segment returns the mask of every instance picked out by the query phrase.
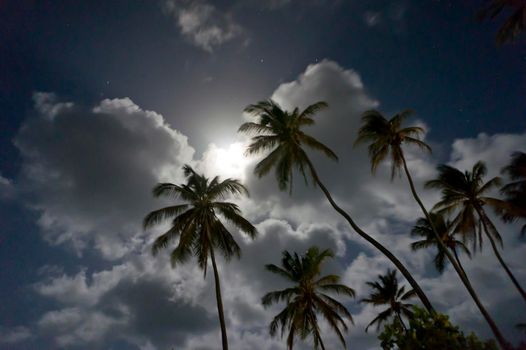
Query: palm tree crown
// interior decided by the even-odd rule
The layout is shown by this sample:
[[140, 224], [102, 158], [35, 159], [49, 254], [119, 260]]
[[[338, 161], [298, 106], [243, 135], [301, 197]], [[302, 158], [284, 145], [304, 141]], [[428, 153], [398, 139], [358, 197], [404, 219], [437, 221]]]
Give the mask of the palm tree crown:
[[[526, 220], [526, 153], [520, 152], [516, 152], [512, 155], [512, 159], [509, 165], [503, 168], [503, 173], [507, 173], [509, 177], [512, 181], [501, 188], [501, 193], [506, 196], [506, 201], [510, 207], [504, 209], [501, 214], [504, 220], [509, 222], [521, 218]], [[521, 231], [524, 236], [526, 233], [526, 224], [523, 226]]]
[[508, 11], [512, 13], [505, 21], [499, 29], [497, 33], [496, 40], [499, 45], [503, 44], [506, 42], [511, 42], [515, 40], [526, 27], [526, 0], [489, 0], [489, 3], [479, 11], [479, 18], [483, 19], [487, 18], [492, 19], [496, 18], [500, 13]]
[[304, 146], [320, 151], [333, 160], [337, 160], [335, 153], [316, 139], [302, 131], [302, 127], [314, 125], [313, 117], [316, 112], [328, 106], [325, 102], [318, 102], [309, 106], [301, 112], [297, 108], [290, 112], [284, 110], [272, 100], [268, 100], [246, 107], [245, 111], [256, 118], [256, 122], [248, 122], [241, 125], [239, 132], [252, 133], [256, 135], [252, 137], [252, 143], [248, 146], [247, 153], [252, 154], [269, 151], [268, 155], [256, 165], [254, 172], [260, 177], [268, 173], [274, 167], [280, 190], [288, 188], [292, 191], [292, 176], [294, 168], [300, 171], [306, 182], [308, 174], [314, 183], [320, 188], [333, 208], [347, 221], [354, 231], [388, 258], [404, 276], [415, 290], [427, 309], [431, 312], [433, 308], [424, 292], [404, 265], [384, 246], [369, 235], [358, 226], [347, 212], [340, 207], [333, 198], [331, 194], [318, 175], [316, 170], [303, 147]]
[[371, 170], [374, 175], [379, 164], [391, 153], [391, 178], [399, 174], [404, 162], [404, 157], [402, 148], [402, 144], [412, 144], [430, 152], [431, 148], [419, 138], [424, 133], [424, 129], [418, 126], [402, 127], [403, 122], [414, 112], [407, 109], [387, 120], [378, 110], [370, 110], [365, 112], [362, 116], [362, 125], [359, 130], [355, 145], [367, 142], [370, 142], [368, 149], [371, 160]]
[[[369, 152], [371, 159], [371, 168], [373, 175], [377, 167], [390, 153], [391, 167], [391, 180], [403, 169], [407, 178], [411, 192], [415, 200], [418, 204], [431, 227], [431, 232], [434, 236], [434, 241], [437, 245], [440, 259], [444, 256], [450, 261], [454, 269], [488, 323], [494, 334], [501, 344], [505, 344], [506, 342], [492, 318], [482, 304], [465, 273], [458, 259], [449, 250], [442, 240], [441, 235], [436, 228], [429, 212], [424, 205], [418, 194], [404, 155], [402, 144], [413, 144], [424, 150], [431, 151], [430, 147], [419, 138], [425, 131], [419, 127], [408, 127], [402, 128], [403, 121], [411, 114], [411, 110], [405, 110], [388, 120], [381, 115], [381, 113], [375, 110], [365, 112], [362, 118], [362, 124], [355, 145], [364, 142], [370, 142], [369, 147]], [[420, 295], [420, 291], [405, 274], [404, 275], [416, 292]]]
[[[416, 250], [432, 247], [431, 246], [437, 247], [438, 251], [434, 259], [435, 268], [442, 273], [447, 262], [445, 252], [437, 246], [439, 246], [431, 224], [427, 218], [419, 218], [411, 233], [413, 235], [423, 237], [424, 239], [411, 243], [411, 249]], [[451, 250], [459, 263], [457, 250], [460, 248], [471, 258], [471, 254], [469, 250], [463, 242], [456, 239], [455, 234], [451, 229], [451, 222], [445, 219], [442, 214], [435, 213], [431, 213], [430, 216], [433, 221], [434, 228], [438, 231], [440, 238], [446, 247]]]
[[152, 190], [155, 197], [163, 196], [175, 199], [180, 199], [185, 202], [153, 211], [146, 216], [143, 223], [145, 229], [172, 218], [171, 227], [154, 241], [152, 251], [154, 255], [178, 237], [179, 241], [171, 254], [171, 260], [172, 266], [186, 261], [193, 256], [197, 257], [199, 267], [203, 270], [205, 277], [209, 256], [212, 263], [214, 275], [217, 306], [221, 330], [223, 350], [228, 350], [228, 343], [218, 270], [216, 263], [214, 250], [218, 250], [228, 261], [232, 256], [240, 257], [240, 248], [229, 231], [220, 220], [221, 217], [251, 238], [255, 238], [257, 232], [254, 226], [241, 215], [241, 211], [236, 204], [223, 201], [227, 196], [232, 195], [248, 194], [246, 188], [237, 180], [231, 178], [220, 181], [217, 176], [211, 180], [202, 175], [197, 173], [189, 166], [185, 165], [183, 169], [187, 180], [185, 184], [160, 183]]
[[173, 265], [187, 261], [191, 256], [196, 255], [200, 267], [206, 275], [208, 259], [211, 247], [218, 249], [226, 259], [240, 256], [240, 248], [229, 231], [223, 224], [219, 218], [221, 216], [250, 237], [254, 239], [257, 232], [254, 226], [242, 216], [239, 208], [235, 203], [220, 201], [229, 195], [249, 194], [247, 190], [238, 180], [229, 178], [222, 181], [216, 176], [211, 180], [202, 175], [198, 174], [189, 166], [185, 165], [183, 169], [187, 180], [186, 184], [177, 185], [170, 183], [160, 183], [153, 190], [154, 197], [161, 197], [178, 198], [187, 203], [170, 206], [153, 211], [146, 216], [143, 223], [144, 228], [149, 228], [173, 217], [170, 229], [156, 239], [152, 247], [153, 254], [157, 254], [161, 249], [167, 247], [169, 243], [179, 236], [179, 242], [171, 254], [171, 261]]
[[282, 268], [273, 264], [266, 265], [266, 269], [283, 277], [294, 284], [290, 287], [279, 291], [267, 293], [262, 299], [262, 303], [266, 307], [278, 302], [287, 302], [286, 306], [279, 314], [275, 316], [269, 327], [270, 333], [273, 337], [281, 327], [281, 337], [288, 329], [287, 346], [289, 350], [293, 348], [295, 336], [305, 339], [308, 335], [312, 335], [315, 349], [325, 349], [320, 333], [317, 316], [321, 314], [338, 336], [344, 347], [346, 346], [344, 337], [340, 328], [347, 332], [348, 328], [344, 319], [345, 318], [352, 322], [352, 318], [346, 307], [326, 293], [336, 293], [354, 297], [355, 293], [352, 289], [339, 283], [340, 279], [339, 275], [327, 275], [320, 277], [321, 265], [325, 259], [335, 256], [329, 249], [321, 251], [318, 247], [310, 247], [304, 255], [300, 257], [297, 253], [291, 254], [284, 250], [282, 257]]
[[460, 233], [467, 239], [472, 240], [475, 248], [477, 240], [481, 248], [483, 241], [482, 234], [484, 230], [484, 226], [478, 223], [482, 221], [487, 227], [487, 234], [494, 239], [502, 244], [502, 239], [492, 223], [490, 223], [483, 208], [486, 204], [497, 211], [506, 206], [503, 201], [487, 195], [489, 191], [499, 186], [501, 182], [500, 177], [495, 177], [484, 183], [484, 177], [487, 172], [486, 165], [480, 161], [473, 166], [472, 171], [465, 171], [464, 173], [453, 167], [446, 165], [440, 165], [437, 169], [439, 173], [437, 178], [426, 183], [426, 187], [431, 188], [441, 189], [442, 197], [440, 201], [434, 206], [433, 210], [443, 213], [451, 213], [457, 211], [452, 222], [454, 227], [453, 231]]
[[245, 112], [257, 118], [257, 122], [247, 122], [241, 125], [238, 131], [258, 134], [252, 138], [252, 142], [247, 149], [247, 154], [255, 154], [265, 151], [272, 151], [256, 165], [254, 172], [259, 177], [266, 175], [274, 168], [280, 190], [288, 189], [292, 190], [293, 171], [295, 167], [307, 181], [307, 171], [311, 170], [308, 158], [302, 147], [306, 146], [322, 152], [331, 159], [338, 160], [336, 154], [329, 148], [311, 136], [304, 133], [301, 129], [306, 126], [311, 126], [315, 124], [313, 114], [329, 106], [324, 102], [318, 102], [311, 105], [301, 111], [297, 108], [291, 112], [284, 110], [272, 99], [247, 106]]
[[484, 177], [487, 171], [484, 163], [479, 161], [473, 167], [471, 172], [467, 171], [463, 173], [454, 167], [443, 165], [438, 167], [439, 174], [437, 179], [426, 182], [427, 187], [442, 189], [442, 199], [435, 205], [434, 209], [442, 213], [446, 213], [456, 211], [457, 213], [453, 221], [453, 230], [472, 240], [475, 249], [478, 240], [481, 249], [483, 233], [488, 238], [493, 251], [499, 262], [525, 301], [526, 301], [526, 293], [500, 254], [495, 240], [502, 246], [502, 239], [495, 226], [486, 213], [484, 207], [486, 205], [493, 207], [496, 212], [501, 212], [507, 208], [508, 204], [501, 200], [488, 196], [487, 192], [494, 188], [500, 186], [501, 181], [499, 177], [494, 177], [484, 184]]
[[390, 317], [395, 317], [400, 321], [401, 325], [405, 328], [404, 324], [401, 317], [403, 315], [409, 318], [413, 315], [411, 310], [412, 304], [405, 302], [416, 295], [415, 291], [412, 289], [406, 292], [403, 285], [400, 289], [395, 270], [388, 270], [386, 275], [378, 275], [379, 281], [367, 282], [367, 283], [373, 290], [369, 297], [361, 300], [362, 302], [372, 304], [376, 306], [383, 305], [388, 305], [388, 308], [379, 313], [379, 315], [372, 320], [367, 327], [366, 332], [370, 326], [377, 323], [377, 331], [383, 322], [387, 321]]

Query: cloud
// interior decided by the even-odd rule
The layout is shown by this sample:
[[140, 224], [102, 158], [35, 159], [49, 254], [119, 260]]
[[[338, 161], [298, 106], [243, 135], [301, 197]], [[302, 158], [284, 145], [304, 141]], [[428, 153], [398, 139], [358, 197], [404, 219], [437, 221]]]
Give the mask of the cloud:
[[[182, 349], [213, 349], [218, 340], [218, 329], [213, 279], [210, 273], [205, 280], [193, 261], [172, 270], [169, 265], [167, 252], [153, 258], [146, 246], [143, 252], [108, 270], [89, 273], [83, 269], [71, 277], [54, 268], [43, 269], [43, 280], [34, 286], [37, 293], [58, 303], [60, 307], [44, 314], [37, 323], [39, 334], [44, 337], [51, 338], [57, 346], [78, 346], [82, 348], [99, 349], [109, 342], [119, 339], [137, 345], [149, 343], [154, 350], [174, 347]], [[248, 343], [259, 349], [276, 349], [281, 342], [277, 339], [268, 341], [267, 325], [276, 309], [264, 310], [260, 303], [262, 293], [283, 287], [284, 283], [263, 269], [264, 263], [279, 263], [282, 248], [303, 253], [312, 243], [342, 253], [342, 243], [329, 225], [307, 225], [294, 229], [284, 221], [268, 220], [257, 225], [261, 236], [254, 242], [237, 238], [242, 248], [243, 256], [241, 260], [227, 263], [219, 259], [220, 274], [223, 285], [223, 298], [232, 349], [245, 349]], [[339, 273], [343, 267], [334, 261], [326, 265], [327, 270]]]
[[154, 112], [143, 110], [128, 98], [105, 100], [91, 110], [69, 103], [52, 102], [51, 94], [35, 94], [35, 108], [37, 116], [25, 122], [15, 139], [15, 144], [20, 151], [23, 160], [22, 171], [18, 186], [25, 201], [41, 215], [38, 222], [45, 239], [54, 244], [68, 244], [74, 247], [79, 255], [87, 246], [94, 246], [105, 258], [112, 259], [120, 258], [132, 250], [144, 237], [140, 224], [142, 218], [154, 204], [150, 190], [159, 181], [181, 179], [180, 166], [192, 160], [194, 151], [188, 144], [186, 137], [166, 124], [162, 116]]
[[373, 27], [380, 23], [381, 21], [381, 13], [379, 12], [378, 12], [369, 11], [365, 12], [363, 17], [365, 22], [369, 27]]
[[0, 199], [5, 199], [13, 197], [15, 189], [13, 184], [12, 181], [4, 177], [0, 174]]
[[[384, 1], [377, 4], [374, 10], [370, 9], [364, 10], [362, 17], [366, 25], [371, 28], [379, 26], [385, 23], [391, 32], [393, 30], [397, 33], [405, 32], [407, 24], [406, 22], [408, 9], [408, 3], [404, 0], [398, 0], [385, 3]], [[377, 3], [379, 2], [373, 2], [366, 7], [368, 7]]]
[[211, 4], [203, 0], [165, 0], [164, 7], [166, 13], [174, 18], [183, 36], [196, 46], [206, 51], [211, 52], [217, 47], [242, 35], [243, 31], [242, 27], [235, 22], [230, 14], [222, 12]]
[[0, 344], [14, 344], [18, 343], [23, 342], [33, 337], [33, 335], [30, 330], [26, 327], [22, 326], [18, 326], [10, 328], [0, 326]]
[[459, 139], [455, 140], [452, 145], [452, 151], [450, 164], [462, 170], [470, 170], [475, 163], [480, 160], [484, 161], [488, 166], [488, 176], [499, 176], [501, 169], [511, 161], [511, 154], [516, 151], [526, 152], [526, 133], [520, 134], [503, 134], [489, 135], [481, 132], [476, 138]]
[[[81, 349], [104, 349], [115, 341], [146, 349], [216, 349], [220, 338], [212, 273], [204, 279], [194, 260], [171, 270], [168, 259], [168, 250], [153, 258], [150, 253], [151, 240], [161, 231], [143, 232], [139, 224], [146, 213], [166, 203], [151, 198], [150, 189], [158, 181], [182, 182], [180, 166], [187, 162], [210, 175], [218, 171], [223, 175], [243, 178], [251, 193], [251, 198], [236, 199], [247, 218], [257, 226], [260, 235], [253, 241], [233, 232], [242, 249], [242, 260], [218, 261], [231, 348], [272, 350], [284, 347], [281, 338], [269, 339], [268, 324], [280, 306], [264, 309], [260, 303], [261, 296], [268, 291], [284, 288], [288, 283], [263, 269], [266, 263], [279, 263], [282, 250], [302, 252], [312, 245], [333, 249], [338, 257], [326, 265], [324, 271], [341, 275], [345, 283], [357, 290], [357, 301], [369, 293], [365, 283], [392, 266], [389, 262], [353, 233], [328, 204], [320, 191], [297, 180], [292, 196], [278, 192], [273, 176], [257, 180], [250, 173], [256, 157], [241, 166], [234, 161], [216, 164], [217, 157], [233, 160], [246, 139], [229, 148], [210, 145], [198, 160], [186, 137], [166, 123], [160, 114], [144, 110], [128, 99], [103, 100], [90, 110], [68, 101], [65, 106], [55, 97], [44, 104], [36, 103], [37, 116], [25, 122], [16, 139], [22, 158], [22, 172], [15, 182], [26, 200], [39, 214], [43, 237], [51, 242], [66, 244], [80, 252], [94, 249], [109, 261], [92, 266], [84, 259], [85, 266], [72, 273], [58, 266], [46, 266], [40, 269], [40, 279], [32, 286], [39, 297], [52, 301], [53, 306], [36, 321], [36, 332], [42, 339], [51, 339], [56, 347], [76, 346]], [[320, 100], [328, 101], [330, 108], [316, 116], [317, 125], [310, 130], [314, 136], [334, 149], [340, 157], [339, 163], [332, 163], [317, 155], [309, 153], [323, 180], [338, 202], [369, 232], [405, 262], [439, 310], [446, 312], [467, 331], [473, 330], [490, 337], [488, 329], [450, 267], [438, 277], [431, 264], [433, 251], [412, 253], [408, 247], [412, 239], [408, 233], [415, 219], [421, 215], [410, 194], [404, 177], [390, 182], [389, 165], [381, 166], [375, 178], [371, 176], [366, 147], [352, 148], [362, 111], [380, 106], [378, 100], [370, 95], [359, 73], [327, 59], [309, 67], [293, 81], [279, 85], [271, 96], [286, 108], [303, 107]], [[469, 261], [464, 257], [466, 270], [492, 314], [513, 341], [519, 337], [512, 324], [519, 319], [510, 316], [518, 297], [489, 250]], [[498, 134], [455, 140], [450, 162], [458, 166], [471, 166], [479, 157], [486, 160], [490, 169], [498, 171], [513, 150], [525, 148], [526, 134]], [[379, 345], [374, 332], [364, 334], [364, 328], [379, 310], [350, 301], [346, 303], [352, 311], [355, 321], [346, 339], [354, 348], [373, 349]], [[407, 159], [423, 201], [430, 207], [439, 194], [423, 190], [422, 183], [435, 175], [436, 161], [426, 154], [408, 147]], [[499, 224], [505, 243], [504, 257], [520, 280], [526, 280], [526, 271], [519, 263], [524, 249], [519, 243], [517, 226]], [[333, 333], [322, 323], [325, 344], [339, 346]], [[312, 348], [308, 344], [298, 344], [298, 349]]]

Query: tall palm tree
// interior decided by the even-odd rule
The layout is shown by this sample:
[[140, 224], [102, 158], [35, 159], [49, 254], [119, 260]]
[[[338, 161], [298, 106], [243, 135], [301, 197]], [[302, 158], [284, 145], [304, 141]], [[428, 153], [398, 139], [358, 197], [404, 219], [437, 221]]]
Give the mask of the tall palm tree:
[[388, 258], [403, 275], [414, 289], [427, 310], [434, 312], [433, 308], [427, 297], [404, 265], [386, 248], [360, 228], [354, 221], [349, 214], [339, 207], [326, 187], [322, 182], [315, 168], [304, 149], [305, 146], [314, 150], [321, 152], [332, 160], [337, 160], [336, 154], [329, 148], [302, 130], [305, 126], [311, 126], [315, 124], [313, 117], [315, 113], [329, 106], [324, 102], [318, 102], [309, 106], [302, 111], [296, 108], [291, 112], [283, 110], [276, 102], [269, 100], [246, 106], [245, 112], [255, 117], [256, 121], [242, 124], [239, 129], [240, 132], [251, 133], [255, 134], [247, 150], [247, 154], [251, 155], [269, 151], [268, 155], [256, 165], [254, 172], [258, 177], [262, 177], [275, 168], [275, 174], [280, 190], [288, 188], [292, 190], [293, 169], [297, 169], [306, 181], [310, 177], [313, 183], [320, 188], [333, 208], [342, 216], [358, 234]]
[[235, 256], [240, 258], [240, 248], [229, 231], [224, 225], [220, 218], [225, 220], [251, 238], [255, 238], [257, 232], [254, 226], [242, 216], [239, 207], [234, 203], [222, 201], [229, 195], [248, 195], [248, 191], [238, 180], [229, 178], [222, 181], [216, 176], [211, 180], [202, 175], [197, 173], [187, 164], [183, 167], [186, 183], [179, 185], [168, 183], [159, 183], [153, 190], [153, 196], [158, 197], [163, 196], [173, 199], [180, 198], [184, 203], [166, 207], [153, 211], [146, 216], [142, 224], [146, 229], [172, 218], [171, 227], [154, 241], [151, 252], [155, 255], [175, 239], [179, 238], [177, 245], [171, 252], [171, 262], [173, 267], [188, 260], [193, 256], [197, 257], [198, 265], [206, 275], [209, 255], [213, 267], [217, 305], [222, 337], [223, 350], [228, 349], [228, 343], [219, 276], [215, 256], [216, 249], [228, 260]]
[[382, 323], [394, 317], [398, 320], [404, 329], [407, 329], [401, 316], [403, 315], [410, 319], [414, 313], [410, 309], [414, 306], [406, 301], [415, 296], [415, 291], [412, 289], [406, 292], [403, 285], [400, 289], [395, 270], [388, 270], [386, 275], [378, 275], [379, 281], [367, 282], [367, 283], [373, 290], [368, 298], [361, 299], [361, 302], [372, 304], [375, 306], [384, 305], [388, 305], [387, 309], [383, 310], [379, 315], [372, 320], [366, 328], [366, 332], [369, 327], [376, 323], [377, 325], [377, 329], [378, 331]]
[[511, 14], [499, 29], [497, 33], [496, 40], [499, 45], [515, 40], [526, 27], [526, 0], [489, 0], [487, 5], [480, 10], [478, 15], [481, 20], [488, 18], [492, 20], [498, 16], [503, 12], [511, 12]]
[[[438, 272], [442, 273], [447, 262], [447, 258], [443, 250], [439, 248], [439, 244], [436, 238], [431, 224], [427, 218], [419, 218], [416, 223], [411, 232], [412, 236], [419, 236], [424, 238], [424, 239], [411, 243], [411, 248], [414, 250], [425, 249], [434, 246], [438, 248], [438, 252], [434, 259], [435, 266]], [[444, 244], [453, 254], [457, 263], [465, 273], [459, 258], [458, 253], [459, 248], [471, 258], [471, 254], [464, 242], [457, 240], [455, 236], [455, 232], [451, 231], [452, 226], [450, 221], [445, 219], [442, 214], [434, 213], [430, 213], [431, 220], [433, 221], [433, 225], [438, 231], [442, 241]]]
[[334, 256], [331, 250], [327, 249], [322, 251], [318, 247], [312, 246], [301, 258], [297, 253], [291, 254], [287, 251], [282, 252], [282, 267], [272, 264], [266, 265], [266, 269], [283, 277], [294, 285], [283, 290], [267, 293], [262, 299], [263, 306], [267, 307], [275, 303], [286, 302], [285, 308], [275, 316], [269, 327], [270, 335], [274, 336], [279, 328], [281, 328], [281, 338], [288, 329], [287, 346], [289, 350], [293, 348], [294, 340], [297, 335], [303, 340], [312, 334], [315, 349], [325, 349], [320, 333], [317, 315], [321, 314], [337, 335], [345, 349], [346, 343], [340, 327], [345, 331], [349, 330], [343, 318], [347, 318], [352, 324], [352, 317], [345, 306], [326, 293], [343, 294], [353, 298], [355, 294], [353, 289], [339, 283], [340, 279], [339, 275], [327, 275], [320, 277], [321, 264], [327, 259]]
[[[502, 172], [507, 174], [512, 181], [501, 188], [501, 193], [505, 195], [505, 200], [509, 206], [501, 212], [502, 217], [507, 223], [519, 219], [526, 220], [526, 153], [520, 152], [514, 152], [510, 164], [503, 168]], [[526, 235], [526, 224], [524, 224], [521, 231], [521, 235]]]
[[485, 206], [492, 207], [498, 212], [507, 206], [503, 201], [487, 195], [490, 190], [499, 186], [501, 182], [500, 177], [495, 177], [484, 183], [484, 177], [487, 172], [485, 164], [480, 161], [473, 166], [472, 171], [462, 172], [455, 168], [444, 164], [438, 167], [439, 174], [437, 178], [426, 183], [427, 187], [439, 189], [442, 191], [442, 199], [435, 205], [434, 210], [444, 213], [451, 213], [456, 211], [456, 215], [453, 220], [454, 231], [463, 234], [466, 239], [472, 240], [475, 249], [477, 242], [482, 249], [484, 234], [491, 244], [494, 254], [525, 301], [526, 301], [526, 294], [499, 253], [497, 242], [502, 246], [501, 236], [485, 211]]
[[411, 192], [416, 201], [430, 224], [440, 251], [443, 254], [447, 257], [482, 314], [502, 347], [506, 347], [507, 343], [494, 321], [481, 302], [465, 273], [461, 266], [457, 264], [456, 260], [442, 240], [439, 231], [434, 227], [434, 223], [428, 211], [418, 195], [404, 155], [402, 145], [407, 144], [416, 146], [423, 150], [430, 152], [431, 148], [420, 139], [424, 131], [421, 127], [415, 126], [403, 127], [404, 121], [412, 114], [412, 110], [405, 110], [397, 114], [388, 121], [378, 110], [369, 110], [364, 113], [362, 117], [362, 125], [359, 130], [355, 146], [362, 143], [369, 142], [368, 150], [371, 160], [371, 171], [374, 174], [379, 164], [386, 159], [390, 159], [391, 163], [391, 181], [396, 174], [400, 174], [403, 167]]

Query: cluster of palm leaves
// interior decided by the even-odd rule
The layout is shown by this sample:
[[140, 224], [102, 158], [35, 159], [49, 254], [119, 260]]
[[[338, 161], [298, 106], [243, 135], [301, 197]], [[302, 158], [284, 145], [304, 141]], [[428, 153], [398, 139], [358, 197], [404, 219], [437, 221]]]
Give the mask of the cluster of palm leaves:
[[[427, 182], [426, 187], [441, 190], [442, 198], [430, 212], [426, 208], [417, 193], [402, 146], [412, 144], [429, 153], [431, 149], [421, 138], [424, 130], [417, 126], [404, 127], [405, 121], [412, 113], [406, 109], [389, 120], [376, 110], [364, 112], [355, 145], [367, 142], [373, 174], [383, 161], [391, 161], [391, 180], [398, 174], [405, 174], [412, 194], [425, 216], [418, 220], [411, 234], [423, 238], [411, 244], [413, 249], [436, 247], [438, 251], [433, 263], [442, 272], [449, 261], [491, 329], [502, 349], [509, 349], [509, 344], [477, 295], [461, 263], [459, 251], [471, 257], [467, 244], [472, 242], [474, 254], [478, 245], [481, 250], [484, 238], [488, 240], [497, 259], [522, 296], [526, 301], [526, 294], [500, 254], [502, 238], [486, 209], [491, 207], [507, 222], [526, 218], [525, 200], [526, 180], [525, 153], [518, 153], [504, 170], [514, 182], [503, 187], [504, 200], [490, 197], [491, 190], [501, 186], [501, 178], [495, 177], [484, 183], [486, 168], [482, 161], [475, 164], [472, 170], [464, 172], [447, 165], [438, 166], [438, 178]], [[349, 213], [338, 205], [316, 170], [307, 153], [307, 149], [321, 152], [330, 159], [338, 160], [336, 154], [327, 146], [304, 132], [304, 128], [315, 124], [314, 115], [328, 105], [324, 102], [315, 103], [302, 110], [286, 111], [271, 99], [247, 106], [245, 112], [255, 119], [240, 126], [239, 131], [250, 134], [252, 138], [246, 153], [250, 155], [264, 153], [265, 157], [255, 166], [254, 173], [260, 178], [273, 171], [280, 189], [291, 192], [295, 172], [321, 190], [332, 207], [360, 237], [390, 260], [397, 270], [389, 270], [375, 282], [367, 282], [373, 292], [361, 302], [387, 306], [369, 325], [380, 324], [393, 317], [405, 328], [403, 318], [411, 318], [410, 298], [417, 297], [429, 312], [435, 312], [431, 302], [408, 269], [391, 251], [356, 224]], [[195, 256], [201, 269], [206, 273], [209, 257], [213, 266], [218, 313], [221, 329], [223, 349], [229, 349], [215, 251], [219, 252], [227, 259], [240, 256], [240, 249], [223, 220], [254, 239], [257, 233], [255, 227], [244, 218], [237, 204], [225, 201], [228, 196], [248, 194], [247, 189], [236, 179], [221, 180], [216, 177], [211, 180], [196, 172], [189, 166], [184, 166], [186, 183], [179, 185], [168, 183], [159, 184], [153, 189], [154, 196], [165, 196], [185, 202], [151, 212], [144, 220], [145, 229], [172, 218], [169, 230], [156, 239], [153, 245], [154, 254], [177, 239], [178, 243], [171, 253], [171, 261], [174, 266]], [[274, 303], [285, 302], [285, 308], [277, 314], [270, 324], [269, 333], [275, 336], [280, 328], [282, 337], [288, 332], [286, 341], [288, 349], [292, 349], [296, 338], [305, 339], [311, 335], [315, 349], [325, 349], [317, 317], [322, 316], [345, 346], [345, 340], [342, 332], [348, 329], [346, 321], [352, 322], [351, 315], [345, 306], [334, 298], [331, 293], [354, 298], [354, 290], [342, 284], [338, 275], [320, 276], [322, 263], [333, 255], [331, 251], [312, 247], [302, 256], [284, 250], [281, 267], [271, 264], [266, 269], [286, 279], [294, 284], [283, 290], [268, 293], [261, 299], [265, 308]], [[411, 286], [409, 290], [399, 286], [396, 276], [398, 270]]]
[[526, 0], [489, 0], [485, 6], [480, 10], [478, 16], [480, 20], [489, 19], [494, 19], [503, 13], [508, 13], [509, 15], [497, 32], [496, 39], [497, 44], [500, 45], [505, 43], [514, 41], [526, 27]]

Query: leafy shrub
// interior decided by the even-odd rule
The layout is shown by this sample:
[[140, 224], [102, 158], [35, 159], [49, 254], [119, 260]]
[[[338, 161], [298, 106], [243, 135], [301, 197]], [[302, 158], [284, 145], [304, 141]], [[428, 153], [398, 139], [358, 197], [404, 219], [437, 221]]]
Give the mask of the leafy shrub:
[[446, 349], [451, 350], [497, 350], [498, 348], [493, 340], [487, 341], [480, 341], [473, 332], [467, 336], [449, 321], [448, 316], [439, 313], [431, 314], [422, 308], [414, 307], [414, 315], [409, 322], [409, 326], [406, 331], [399, 321], [395, 320], [390, 324], [385, 325], [383, 332], [378, 337], [381, 342], [382, 348], [386, 350], [442, 350]]

